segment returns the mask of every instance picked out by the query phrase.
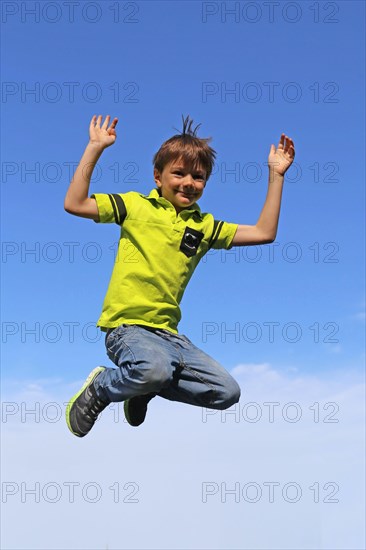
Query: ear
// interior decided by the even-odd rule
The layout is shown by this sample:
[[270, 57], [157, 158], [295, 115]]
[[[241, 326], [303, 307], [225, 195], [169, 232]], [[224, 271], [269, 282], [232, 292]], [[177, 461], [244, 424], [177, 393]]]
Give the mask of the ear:
[[156, 184], [160, 189], [161, 185], [161, 175], [159, 171], [155, 167], [154, 169], [154, 179]]

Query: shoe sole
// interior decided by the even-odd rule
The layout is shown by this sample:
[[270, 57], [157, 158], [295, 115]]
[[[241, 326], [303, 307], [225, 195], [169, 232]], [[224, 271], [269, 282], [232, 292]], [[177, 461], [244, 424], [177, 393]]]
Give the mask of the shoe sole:
[[70, 421], [70, 412], [72, 407], [77, 399], [80, 395], [93, 381], [99, 373], [105, 370], [105, 367], [97, 367], [90, 373], [84, 384], [80, 390], [74, 395], [68, 403], [66, 409], [66, 422], [69, 429], [73, 435], [79, 437], [83, 437], [83, 436], [74, 432], [71, 426]]

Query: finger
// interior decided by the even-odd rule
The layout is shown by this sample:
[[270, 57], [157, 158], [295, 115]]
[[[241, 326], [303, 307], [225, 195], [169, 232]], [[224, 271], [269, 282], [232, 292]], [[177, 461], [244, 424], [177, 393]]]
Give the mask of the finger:
[[110, 126], [111, 129], [114, 129], [116, 126], [118, 122], [118, 119], [119, 118], [115, 117], [112, 122]]
[[89, 130], [90, 130], [94, 129], [95, 125], [96, 118], [96, 114], [95, 116], [94, 114], [90, 122]]
[[287, 151], [289, 147], [291, 142], [290, 138], [286, 135], [284, 133], [284, 145], [285, 151]]
[[118, 122], [118, 118], [115, 117], [110, 125], [110, 128], [109, 126], [108, 131], [113, 131], [114, 133], [114, 130]]
[[295, 149], [293, 143], [288, 143], [287, 142], [286, 147], [284, 152], [292, 159], [294, 158], [295, 154]]
[[102, 120], [102, 115], [99, 115], [96, 122], [96, 127], [99, 127], [100, 129], [100, 125]]
[[280, 139], [280, 143], [279, 141], [278, 147], [282, 149], [284, 146], [285, 136], [286, 135], [282, 133]]
[[102, 126], [102, 129], [106, 130], [108, 126], [110, 119], [110, 115], [107, 115], [104, 122]]
[[286, 151], [290, 152], [291, 150], [294, 154], [295, 147], [294, 149], [294, 144], [291, 138], [290, 138], [286, 136], [287, 139], [286, 144]]

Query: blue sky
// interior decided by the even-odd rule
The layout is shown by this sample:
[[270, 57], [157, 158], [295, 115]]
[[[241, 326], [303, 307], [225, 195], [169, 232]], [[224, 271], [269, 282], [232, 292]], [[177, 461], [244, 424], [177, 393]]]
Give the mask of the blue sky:
[[[286, 174], [278, 235], [274, 244], [212, 253], [199, 265], [182, 301], [181, 331], [231, 371], [243, 366], [255, 373], [254, 365], [263, 365], [301, 394], [301, 381], [317, 380], [327, 396], [327, 383], [349, 376], [349, 388], [358, 387], [365, 360], [364, 325], [365, 292], [364, 287], [364, 153], [365, 149], [364, 2], [108, 2], [78, 2], [72, 14], [64, 2], [4, 2], [2, 6], [2, 275], [2, 388], [4, 397], [17, 403], [23, 394], [30, 400], [65, 400], [96, 364], [109, 364], [101, 335], [95, 328], [110, 277], [119, 233], [116, 225], [102, 226], [64, 213], [63, 201], [70, 179], [88, 141], [88, 123], [94, 114], [118, 116], [117, 142], [103, 153], [90, 192], [150, 191], [153, 187], [152, 158], [159, 146], [181, 126], [181, 115], [190, 114], [200, 127], [201, 137], [212, 136], [218, 164], [200, 202], [201, 209], [229, 222], [255, 224], [267, 193], [267, 158], [271, 143], [277, 144], [282, 131], [295, 140], [296, 163]], [[168, 404], [172, 415], [189, 414], [177, 404]], [[244, 542], [233, 534], [232, 548], [243, 547]], [[33, 544], [46, 547], [49, 542], [40, 539]], [[157, 424], [146, 435], [153, 440]], [[360, 533], [353, 547], [362, 547]], [[194, 548], [194, 537], [183, 544]], [[302, 542], [312, 548], [320, 541]], [[225, 535], [217, 548], [225, 548]], [[265, 380], [270, 392], [271, 375]], [[9, 549], [17, 545], [6, 539]], [[29, 452], [28, 442], [21, 451]]]

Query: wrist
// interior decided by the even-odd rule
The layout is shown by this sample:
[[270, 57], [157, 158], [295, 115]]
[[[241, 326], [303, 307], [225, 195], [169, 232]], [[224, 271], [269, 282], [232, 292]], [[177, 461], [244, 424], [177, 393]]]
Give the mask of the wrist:
[[284, 180], [284, 174], [281, 174], [270, 168], [269, 171], [269, 182], [275, 182], [282, 183]]
[[89, 150], [94, 152], [100, 154], [104, 151], [105, 147], [98, 142], [89, 141], [86, 148]]

